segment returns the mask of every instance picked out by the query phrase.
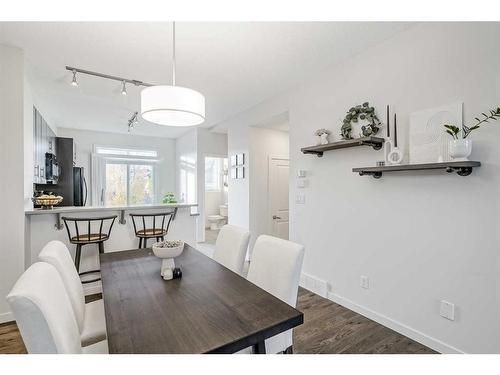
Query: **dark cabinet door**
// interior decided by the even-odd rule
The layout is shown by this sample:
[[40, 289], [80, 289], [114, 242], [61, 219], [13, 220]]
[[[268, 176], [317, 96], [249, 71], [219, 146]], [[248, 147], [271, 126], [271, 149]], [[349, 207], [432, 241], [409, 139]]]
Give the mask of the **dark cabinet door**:
[[51, 153], [56, 155], [56, 136], [55, 134], [44, 119], [38, 110], [34, 106], [33, 111], [33, 150], [34, 172], [34, 183], [41, 184], [46, 184], [46, 168], [45, 163], [46, 157], [46, 153]]

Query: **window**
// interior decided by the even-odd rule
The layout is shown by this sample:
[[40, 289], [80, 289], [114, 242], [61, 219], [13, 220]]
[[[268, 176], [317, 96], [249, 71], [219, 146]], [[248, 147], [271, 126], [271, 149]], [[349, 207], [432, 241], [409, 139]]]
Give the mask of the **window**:
[[118, 206], [133, 205], [152, 204], [156, 202], [158, 188], [156, 175], [156, 164], [158, 160], [152, 158], [158, 157], [158, 152], [153, 150], [144, 150], [128, 149], [105, 147], [96, 147], [95, 149], [100, 165], [102, 165], [100, 174], [102, 194], [101, 203], [107, 206]]
[[205, 157], [205, 191], [221, 191], [221, 167], [222, 158], [210, 157]]
[[151, 204], [155, 202], [154, 175], [154, 165], [146, 164], [139, 164], [135, 161], [130, 163], [128, 162], [119, 162], [112, 160], [106, 161], [105, 175], [105, 205], [110, 206], [136, 205], [145, 204]]

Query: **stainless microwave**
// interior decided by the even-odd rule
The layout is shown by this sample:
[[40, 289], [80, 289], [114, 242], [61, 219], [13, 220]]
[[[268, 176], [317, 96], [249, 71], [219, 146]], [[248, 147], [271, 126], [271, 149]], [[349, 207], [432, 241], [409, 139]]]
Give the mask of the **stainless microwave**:
[[49, 184], [56, 184], [58, 183], [59, 173], [59, 166], [55, 155], [51, 153], [46, 153], [45, 156], [45, 165], [46, 183]]

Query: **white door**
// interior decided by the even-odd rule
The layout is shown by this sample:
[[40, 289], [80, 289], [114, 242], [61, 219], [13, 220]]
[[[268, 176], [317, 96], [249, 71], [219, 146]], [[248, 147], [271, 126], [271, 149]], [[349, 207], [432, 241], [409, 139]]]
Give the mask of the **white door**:
[[269, 193], [268, 210], [271, 233], [273, 236], [285, 239], [289, 239], [289, 158], [270, 157], [269, 162], [269, 173], [268, 177], [269, 181]]

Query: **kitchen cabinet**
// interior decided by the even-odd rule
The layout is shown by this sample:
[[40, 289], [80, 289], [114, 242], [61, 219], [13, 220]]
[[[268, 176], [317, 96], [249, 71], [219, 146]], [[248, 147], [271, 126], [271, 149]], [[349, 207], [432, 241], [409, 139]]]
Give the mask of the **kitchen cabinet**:
[[38, 110], [34, 106], [33, 111], [33, 150], [34, 172], [34, 183], [41, 184], [46, 184], [45, 153], [52, 153], [56, 155], [56, 136]]

